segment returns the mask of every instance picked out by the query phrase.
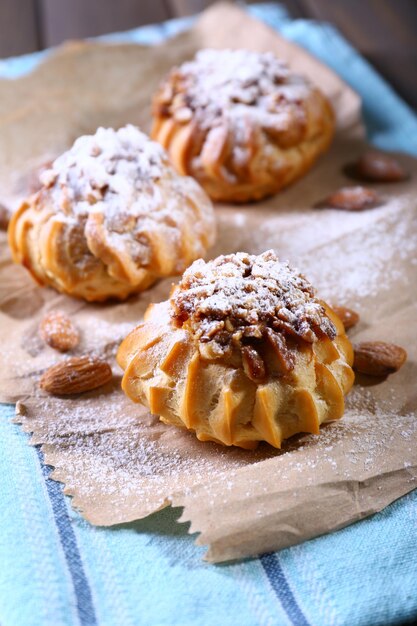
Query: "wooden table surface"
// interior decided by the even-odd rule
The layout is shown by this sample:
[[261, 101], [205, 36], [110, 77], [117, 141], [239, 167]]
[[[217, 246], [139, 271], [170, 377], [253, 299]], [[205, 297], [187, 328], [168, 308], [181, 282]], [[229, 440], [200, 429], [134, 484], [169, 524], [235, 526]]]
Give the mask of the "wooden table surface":
[[[197, 12], [212, 4], [211, 0], [0, 0], [0, 58], [34, 51], [58, 44], [67, 39], [80, 38], [133, 28], [141, 25]], [[417, 108], [417, 0], [281, 0], [294, 18], [311, 18], [333, 23], [345, 36], [378, 70], [410, 105]]]

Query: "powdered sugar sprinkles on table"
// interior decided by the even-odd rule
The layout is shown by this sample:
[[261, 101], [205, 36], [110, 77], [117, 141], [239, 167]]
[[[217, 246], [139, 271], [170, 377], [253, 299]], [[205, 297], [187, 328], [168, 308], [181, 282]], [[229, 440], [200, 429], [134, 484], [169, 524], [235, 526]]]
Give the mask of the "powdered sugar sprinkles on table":
[[[27, 416], [20, 415], [18, 420], [23, 422], [25, 429], [35, 431], [34, 442], [43, 442], [46, 460], [56, 467], [55, 477], [65, 481], [67, 493], [76, 494], [75, 504], [85, 510], [85, 502], [99, 501], [99, 507], [110, 507], [111, 524], [124, 520], [127, 502], [139, 502], [141, 511], [150, 512], [164, 505], [177, 490], [186, 495], [191, 493], [195, 485], [204, 484], [208, 494], [215, 493], [219, 484], [227, 485], [229, 490], [234, 488], [235, 480], [239, 481], [239, 469], [274, 458], [274, 471], [282, 486], [295, 487], [300, 479], [304, 485], [315, 483], [314, 471], [325, 469], [333, 480], [351, 480], [359, 473], [372, 475], [374, 466], [380, 467], [395, 430], [401, 425], [401, 437], [410, 452], [417, 433], [417, 422], [413, 414], [398, 416], [386, 402], [376, 403], [374, 394], [370, 390], [355, 388], [348, 400], [346, 414], [342, 420], [322, 427], [320, 435], [309, 435], [298, 437], [285, 443], [281, 452], [263, 445], [253, 453], [199, 442], [188, 432], [178, 432], [129, 402], [119, 391], [112, 390], [85, 398], [81, 401], [46, 398], [37, 403], [36, 416], [31, 416], [30, 408]], [[340, 447], [349, 441], [349, 447], [341, 457]]]

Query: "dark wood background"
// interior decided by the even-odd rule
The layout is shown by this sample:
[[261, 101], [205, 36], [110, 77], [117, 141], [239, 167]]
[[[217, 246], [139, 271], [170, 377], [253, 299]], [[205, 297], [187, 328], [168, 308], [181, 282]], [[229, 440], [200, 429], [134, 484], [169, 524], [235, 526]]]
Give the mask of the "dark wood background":
[[[87, 37], [131, 28], [197, 12], [212, 4], [212, 0], [0, 0], [0, 58], [34, 51], [58, 44], [67, 39]], [[387, 79], [411, 106], [417, 107], [417, 0], [281, 0], [294, 18], [311, 18], [333, 23], [345, 36]]]

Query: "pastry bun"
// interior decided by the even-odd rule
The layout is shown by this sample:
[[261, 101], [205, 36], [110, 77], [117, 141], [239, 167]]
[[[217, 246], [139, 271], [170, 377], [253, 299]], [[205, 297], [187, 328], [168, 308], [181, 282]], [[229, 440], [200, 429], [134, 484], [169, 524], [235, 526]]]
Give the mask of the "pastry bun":
[[24, 265], [39, 283], [90, 301], [101, 301], [111, 298], [123, 299], [146, 288], [159, 278], [179, 274], [194, 260], [204, 254], [215, 238], [214, 213], [209, 199], [194, 179], [179, 176], [171, 166], [163, 149], [134, 126], [127, 126], [118, 130], [99, 128], [95, 135], [79, 137], [70, 149], [52, 163], [51, 168], [41, 173], [42, 188], [24, 202], [12, 218], [9, 228], [9, 243], [15, 261]]
[[304, 78], [292, 73], [286, 64], [271, 53], [259, 53], [242, 50], [209, 50], [201, 50], [192, 61], [172, 70], [154, 97], [152, 137], [166, 148], [174, 165], [181, 174], [194, 176], [213, 200], [240, 203], [259, 199], [274, 194], [307, 172], [321, 153], [328, 148], [334, 133], [334, 117], [330, 104], [322, 93]]
[[130, 398], [145, 405], [164, 422], [189, 429], [201, 440], [253, 449], [261, 440], [279, 448], [284, 439], [301, 432], [318, 433], [320, 423], [340, 418], [344, 411], [344, 396], [352, 386], [354, 377], [352, 367], [353, 351], [340, 320], [327, 304], [316, 299], [311, 283], [269, 251], [258, 256], [239, 253], [220, 257], [207, 263], [199, 260], [186, 270], [180, 283], [173, 290], [170, 300], [149, 307], [144, 320], [123, 342], [118, 353], [118, 362], [125, 371], [121, 386]]

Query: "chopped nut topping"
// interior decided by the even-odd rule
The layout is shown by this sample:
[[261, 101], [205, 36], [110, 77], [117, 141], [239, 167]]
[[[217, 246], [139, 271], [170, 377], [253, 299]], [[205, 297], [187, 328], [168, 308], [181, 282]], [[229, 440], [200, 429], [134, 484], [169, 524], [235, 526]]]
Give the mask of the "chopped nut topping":
[[250, 379], [256, 382], [264, 380], [266, 376], [266, 370], [264, 362], [259, 354], [253, 347], [248, 345], [249, 346], [242, 346], [242, 355], [244, 371]]
[[284, 375], [294, 368], [294, 358], [287, 344], [288, 339], [311, 343], [324, 336], [334, 339], [336, 330], [320, 302], [315, 298], [312, 285], [287, 263], [281, 263], [272, 250], [258, 256], [240, 253], [220, 257], [207, 263], [202, 260], [197, 261], [184, 273], [183, 278], [171, 298], [173, 322], [179, 327], [185, 326], [200, 342], [200, 351], [204, 358], [219, 358], [229, 354], [234, 347], [238, 347], [242, 353], [244, 368], [250, 378], [259, 380], [265, 377], [265, 369], [260, 352], [267, 345], [274, 351], [279, 372]]
[[[108, 244], [116, 250], [124, 250], [137, 263], [145, 268], [150, 262], [152, 245], [143, 234], [160, 228], [174, 237], [181, 219], [182, 207], [177, 195], [196, 188], [194, 181], [185, 177], [179, 177], [173, 169], [163, 148], [131, 124], [116, 130], [109, 128], [99, 128], [94, 135], [88, 135], [78, 138], [70, 149], [57, 158], [39, 177], [42, 187], [38, 193], [43, 195], [44, 201], [56, 214], [55, 219], [69, 224], [85, 222], [91, 216], [100, 216]], [[161, 179], [172, 189], [171, 200], [162, 201], [158, 186]]]
[[276, 357], [282, 374], [286, 374], [293, 369], [295, 364], [293, 355], [286, 345], [285, 339], [282, 334], [275, 332], [270, 328], [267, 328], [265, 332], [267, 338], [274, 351]]
[[173, 116], [179, 123], [188, 123], [193, 117], [201, 128], [207, 129], [225, 125], [233, 130], [238, 138], [245, 134], [245, 127], [248, 121], [275, 134], [277, 140], [291, 128], [290, 142], [297, 143], [304, 131], [306, 122], [303, 104], [312, 89], [307, 80], [290, 72], [286, 63], [271, 53], [258, 53], [246, 50], [219, 50], [208, 49], [199, 51], [194, 59], [172, 70], [166, 81], [161, 85], [154, 101], [154, 111], [156, 115]]

